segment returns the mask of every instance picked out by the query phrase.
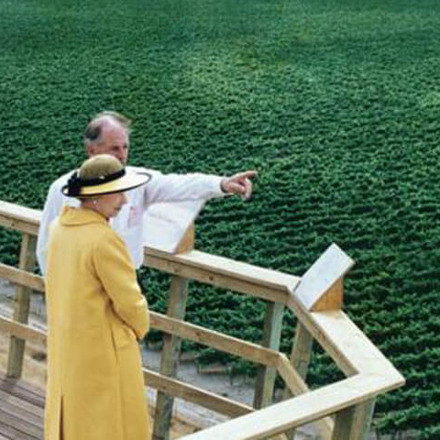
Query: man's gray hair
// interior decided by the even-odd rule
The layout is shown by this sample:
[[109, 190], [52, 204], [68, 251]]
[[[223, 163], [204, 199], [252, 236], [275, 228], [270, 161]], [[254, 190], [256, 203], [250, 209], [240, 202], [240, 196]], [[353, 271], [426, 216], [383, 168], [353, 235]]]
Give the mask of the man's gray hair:
[[126, 130], [127, 134], [129, 135], [131, 131], [131, 120], [119, 113], [112, 111], [104, 111], [95, 115], [91, 120], [87, 126], [84, 132], [83, 137], [84, 143], [87, 145], [91, 143], [98, 143], [102, 130], [103, 126], [109, 123], [113, 123], [119, 125]]

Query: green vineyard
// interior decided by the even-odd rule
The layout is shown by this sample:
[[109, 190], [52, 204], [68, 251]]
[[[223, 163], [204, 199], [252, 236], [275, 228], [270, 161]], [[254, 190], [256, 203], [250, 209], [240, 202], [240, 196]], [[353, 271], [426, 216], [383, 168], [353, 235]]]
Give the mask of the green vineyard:
[[[195, 172], [229, 174], [246, 169], [258, 170], [253, 199], [249, 203], [233, 197], [209, 202], [195, 225], [197, 249], [300, 276], [333, 241], [357, 261], [346, 282], [345, 307], [348, 314], [406, 377], [406, 386], [377, 400], [374, 425], [377, 434], [428, 440], [440, 440], [440, 2], [436, 0], [308, 0], [128, 0], [124, 2], [73, 0], [0, 0], [0, 199], [41, 210], [49, 185], [56, 177], [79, 165], [86, 155], [80, 137], [90, 117], [104, 109], [119, 111], [133, 119], [130, 163], [169, 172]], [[191, 285], [187, 316], [190, 322], [253, 341], [260, 341], [264, 309], [263, 304], [229, 292]], [[152, 310], [164, 310], [167, 291], [163, 277], [144, 269], [142, 276]], [[335, 380], [336, 370], [316, 347], [308, 381], [316, 385]], [[252, 367], [212, 351], [188, 345], [199, 352], [199, 362], [224, 361], [240, 372], [252, 374]], [[0, 231], [1, 262], [17, 261], [18, 235]], [[286, 351], [290, 350], [292, 325], [286, 325], [281, 346]], [[285, 324], [292, 324], [294, 318], [286, 313]]]

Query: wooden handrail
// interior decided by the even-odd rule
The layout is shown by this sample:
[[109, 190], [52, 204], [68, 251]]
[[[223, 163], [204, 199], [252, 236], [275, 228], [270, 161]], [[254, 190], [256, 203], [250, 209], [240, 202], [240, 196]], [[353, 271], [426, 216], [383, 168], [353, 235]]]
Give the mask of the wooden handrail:
[[[293, 394], [297, 396], [280, 403], [255, 411], [251, 408], [185, 384], [175, 379], [145, 370], [144, 375], [154, 387], [175, 397], [182, 397], [237, 418], [206, 430], [184, 437], [188, 440], [239, 440], [263, 439], [336, 413], [345, 416], [337, 417], [333, 435], [340, 432], [341, 420], [350, 420], [343, 411], [354, 406], [365, 405], [371, 409], [370, 402], [378, 395], [403, 385], [405, 379], [339, 307], [342, 301], [342, 276], [353, 262], [343, 256], [338, 264], [333, 267], [328, 281], [319, 280], [319, 273], [326, 257], [320, 258], [318, 271], [310, 269], [311, 277], [304, 276], [305, 282], [301, 284], [301, 278], [193, 250], [175, 256], [148, 247], [145, 251], [145, 265], [184, 279], [194, 279], [207, 284], [232, 290], [286, 306], [291, 309], [301, 323], [305, 348], [310, 334], [323, 348], [349, 378], [310, 392], [304, 380], [304, 371], [300, 374], [296, 371], [292, 360], [274, 350], [211, 331], [171, 317], [152, 312], [151, 317], [152, 326], [164, 332], [195, 341], [240, 356], [269, 367], [275, 367]], [[37, 235], [41, 212], [5, 202], [0, 202], [0, 225], [30, 235]], [[45, 289], [42, 277], [0, 263], [0, 276], [22, 286], [41, 291]], [[45, 340], [44, 332], [6, 318], [0, 318], [0, 330], [24, 339]], [[332, 437], [333, 423], [328, 419], [320, 422], [321, 432], [326, 439]], [[314, 299], [311, 303], [306, 297], [308, 288], [315, 290]], [[354, 432], [350, 439], [361, 439], [365, 432]], [[337, 247], [331, 252], [341, 255]], [[345, 437], [331, 440], [345, 440], [349, 436]], [[307, 354], [300, 353], [307, 360]], [[366, 410], [363, 416], [368, 417]], [[342, 430], [349, 433], [350, 429]]]
[[298, 283], [300, 278], [295, 276], [266, 269], [222, 257], [216, 256], [195, 250], [181, 254], [173, 255], [150, 248], [145, 248], [144, 255], [144, 265], [164, 272], [218, 287], [231, 290], [265, 300], [286, 304], [288, 300], [288, 291], [285, 286], [293, 289]]
[[264, 439], [331, 415], [348, 407], [358, 404], [376, 396], [381, 393], [396, 388], [396, 384], [390, 385], [389, 378], [372, 375], [357, 375], [338, 382], [257, 411], [187, 436], [182, 437], [186, 440], [210, 440], [214, 439], [223, 440], [245, 440]]
[[37, 236], [41, 217], [41, 212], [37, 210], [6, 202], [0, 200], [0, 226], [32, 235]]
[[[176, 397], [180, 397], [193, 403], [201, 405], [225, 415], [235, 417], [252, 412], [253, 408], [206, 391], [202, 389], [162, 375], [146, 368], [143, 368], [144, 378], [147, 384], [152, 387]], [[0, 331], [16, 336], [22, 339], [43, 343], [46, 343], [47, 335], [45, 331], [31, 326], [19, 323], [0, 315]]]

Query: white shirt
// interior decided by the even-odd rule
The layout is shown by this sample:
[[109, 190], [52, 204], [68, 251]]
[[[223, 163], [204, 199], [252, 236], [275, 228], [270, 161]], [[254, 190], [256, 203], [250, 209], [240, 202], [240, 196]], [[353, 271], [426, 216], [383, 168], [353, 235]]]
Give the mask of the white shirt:
[[[222, 177], [197, 173], [185, 175], [169, 174], [165, 175], [155, 170], [127, 166], [126, 170], [148, 173], [152, 176], [151, 180], [145, 185], [126, 192], [127, 202], [116, 217], [111, 219], [110, 223], [112, 227], [124, 240], [131, 255], [136, 268], [140, 267], [143, 261], [143, 250], [146, 225], [145, 214], [151, 204], [164, 202], [205, 201], [211, 198], [224, 195], [220, 185]], [[37, 244], [37, 258], [41, 271], [45, 273], [45, 255], [50, 223], [58, 216], [63, 206], [67, 204], [71, 206], [79, 206], [79, 200], [74, 198], [64, 196], [61, 191], [62, 187], [66, 184], [72, 173], [72, 171], [55, 180], [50, 187], [43, 211], [40, 226]]]

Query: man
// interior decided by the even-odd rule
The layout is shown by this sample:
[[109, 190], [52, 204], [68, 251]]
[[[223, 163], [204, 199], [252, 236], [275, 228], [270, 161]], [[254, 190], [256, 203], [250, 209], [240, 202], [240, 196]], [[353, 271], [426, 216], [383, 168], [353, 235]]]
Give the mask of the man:
[[[140, 267], [143, 261], [144, 230], [146, 226], [144, 214], [152, 204], [159, 203], [203, 202], [211, 198], [232, 194], [240, 195], [245, 198], [249, 198], [252, 192], [252, 184], [250, 179], [255, 175], [255, 171], [245, 171], [229, 177], [222, 177], [195, 173], [184, 175], [171, 174], [165, 175], [157, 171], [140, 168], [127, 167], [139, 172], [146, 172], [152, 176], [151, 180], [147, 185], [127, 193], [128, 200], [117, 217], [111, 221], [111, 226], [124, 240], [134, 261], [136, 268]], [[84, 134], [84, 141], [89, 157], [99, 154], [107, 153], [112, 155], [125, 165], [128, 159], [129, 149], [130, 121], [122, 115], [115, 112], [106, 111], [98, 114], [89, 122]], [[68, 200], [60, 191], [73, 173], [69, 172], [52, 183], [45, 204], [41, 220], [37, 246], [37, 257], [42, 273], [45, 273], [45, 251], [47, 243], [49, 226], [53, 219], [58, 216], [64, 204], [75, 206], [79, 203], [76, 199]]]

